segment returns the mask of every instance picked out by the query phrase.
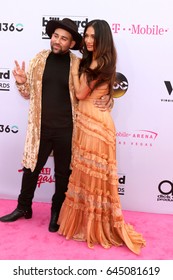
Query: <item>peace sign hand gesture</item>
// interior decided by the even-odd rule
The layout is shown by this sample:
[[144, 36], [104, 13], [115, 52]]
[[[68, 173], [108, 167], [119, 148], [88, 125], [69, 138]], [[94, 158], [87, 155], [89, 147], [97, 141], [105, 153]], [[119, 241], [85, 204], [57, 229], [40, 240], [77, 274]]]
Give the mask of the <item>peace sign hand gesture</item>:
[[20, 84], [24, 84], [26, 82], [27, 78], [25, 71], [25, 63], [23, 60], [22, 65], [21, 69], [19, 65], [19, 64], [15, 59], [15, 64], [16, 66], [12, 72], [17, 83]]

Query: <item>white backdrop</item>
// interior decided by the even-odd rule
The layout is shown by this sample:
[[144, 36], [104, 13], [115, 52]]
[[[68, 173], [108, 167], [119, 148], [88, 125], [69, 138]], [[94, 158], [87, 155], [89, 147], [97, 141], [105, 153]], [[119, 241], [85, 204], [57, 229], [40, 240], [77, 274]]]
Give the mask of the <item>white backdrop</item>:
[[[119, 191], [123, 209], [128, 210], [161, 213], [173, 213], [173, 169], [172, 165], [173, 147], [173, 129], [172, 125], [173, 111], [173, 74], [172, 70], [173, 60], [173, 22], [172, 18], [173, 4], [172, 0], [127, 0], [115, 1], [110, 0], [104, 1], [99, 0], [83, 2], [67, 0], [58, 5], [58, 1], [52, 0], [46, 2], [39, 0], [35, 1], [31, 0], [27, 2], [20, 0], [11, 1], [7, 0], [1, 3], [0, 12], [0, 199], [17, 199], [20, 190], [22, 174], [21, 162], [26, 132], [28, 111], [28, 102], [20, 96], [15, 86], [14, 79], [12, 73], [15, 58], [20, 63], [24, 60], [28, 66], [29, 61], [40, 50], [49, 48], [50, 41], [45, 38], [45, 23], [51, 18], [61, 18], [68, 17], [78, 22], [81, 34], [87, 21], [98, 18], [107, 20], [112, 30], [118, 54], [117, 72], [123, 77], [120, 83], [120, 89], [124, 95], [119, 98], [115, 98], [115, 103], [112, 113], [117, 130], [117, 153], [119, 180]], [[50, 156], [40, 176], [34, 200], [39, 201], [50, 202], [54, 188], [53, 160]], [[127, 91], [122, 89], [124, 78], [128, 82]]]

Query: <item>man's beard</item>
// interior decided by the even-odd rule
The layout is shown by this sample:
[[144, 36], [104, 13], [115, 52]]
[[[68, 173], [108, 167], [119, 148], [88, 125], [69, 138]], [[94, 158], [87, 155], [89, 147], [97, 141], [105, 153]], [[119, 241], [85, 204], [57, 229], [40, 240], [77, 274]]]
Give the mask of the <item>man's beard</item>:
[[51, 46], [51, 49], [54, 54], [61, 54], [59, 55], [66, 53], [68, 50], [63, 51], [61, 47], [58, 49], [57, 48], [55, 52], [54, 49], [54, 48], [55, 47]]

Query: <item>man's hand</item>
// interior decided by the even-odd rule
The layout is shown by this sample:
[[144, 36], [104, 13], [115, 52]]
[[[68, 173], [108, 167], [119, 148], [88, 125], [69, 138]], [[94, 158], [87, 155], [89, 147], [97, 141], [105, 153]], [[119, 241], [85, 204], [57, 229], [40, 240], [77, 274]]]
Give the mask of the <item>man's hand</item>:
[[17, 83], [22, 85], [23, 84], [26, 82], [27, 78], [25, 71], [25, 63], [23, 60], [22, 65], [21, 69], [19, 65], [19, 64], [16, 60], [15, 63], [16, 66], [12, 72]]
[[94, 105], [100, 109], [102, 111], [106, 111], [106, 110], [110, 111], [112, 109], [113, 105], [113, 98], [109, 96], [111, 95], [108, 94], [103, 96], [99, 99], [95, 99], [94, 101]]

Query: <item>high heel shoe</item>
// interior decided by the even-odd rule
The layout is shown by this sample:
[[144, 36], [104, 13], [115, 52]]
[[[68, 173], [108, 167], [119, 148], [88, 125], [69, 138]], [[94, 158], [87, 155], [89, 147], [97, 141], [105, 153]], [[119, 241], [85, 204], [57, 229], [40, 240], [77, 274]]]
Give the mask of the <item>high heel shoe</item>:
[[13, 212], [7, 215], [0, 217], [0, 221], [3, 222], [12, 222], [18, 220], [20, 218], [25, 217], [23, 218], [28, 219], [32, 218], [32, 209], [26, 210], [21, 210], [17, 208], [13, 211]]

